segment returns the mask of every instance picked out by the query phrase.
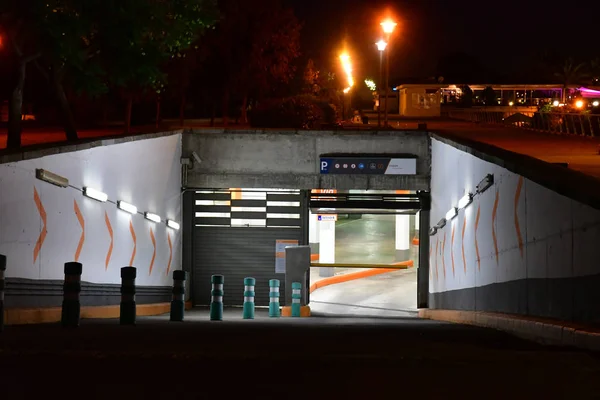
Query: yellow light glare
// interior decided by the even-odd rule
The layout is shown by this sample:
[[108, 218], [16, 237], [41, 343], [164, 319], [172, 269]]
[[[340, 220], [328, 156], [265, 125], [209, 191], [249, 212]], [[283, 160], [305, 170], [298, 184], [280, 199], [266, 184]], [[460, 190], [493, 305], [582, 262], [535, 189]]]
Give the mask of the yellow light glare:
[[577, 100], [575, 104], [576, 107], [578, 108], [582, 108], [584, 106], [584, 102], [581, 100]]
[[380, 25], [382, 26], [383, 30], [386, 34], [391, 34], [394, 30], [397, 25], [397, 23], [393, 22], [394, 21], [387, 19], [389, 20], [382, 21]]
[[352, 73], [352, 66], [351, 62], [350, 57], [347, 53], [341, 53], [340, 58], [342, 65], [344, 71], [346, 75], [348, 85], [347, 90], [345, 88], [344, 93], [347, 93], [350, 89], [350, 88], [354, 86], [354, 79]]
[[379, 51], [383, 51], [385, 50], [387, 46], [387, 42], [382, 39], [377, 42], [376, 41], [376, 45]]

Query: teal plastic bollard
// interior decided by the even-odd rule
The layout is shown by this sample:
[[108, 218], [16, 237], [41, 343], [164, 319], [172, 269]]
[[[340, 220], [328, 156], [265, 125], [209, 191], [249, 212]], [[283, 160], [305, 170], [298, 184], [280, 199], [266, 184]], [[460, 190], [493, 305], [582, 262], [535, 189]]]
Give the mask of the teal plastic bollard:
[[248, 277], [244, 279], [244, 292], [243, 315], [243, 319], [254, 319], [255, 315], [255, 282], [256, 284], [255, 278]]
[[280, 284], [280, 280], [274, 279], [269, 281], [270, 292], [269, 295], [270, 299], [269, 306], [269, 317], [277, 318], [280, 317], [281, 313], [279, 305], [279, 298], [280, 294], [279, 292]]
[[223, 288], [224, 282], [224, 275], [214, 275], [211, 277], [212, 289], [211, 293], [210, 316], [210, 321], [223, 321], [223, 300], [224, 292]]

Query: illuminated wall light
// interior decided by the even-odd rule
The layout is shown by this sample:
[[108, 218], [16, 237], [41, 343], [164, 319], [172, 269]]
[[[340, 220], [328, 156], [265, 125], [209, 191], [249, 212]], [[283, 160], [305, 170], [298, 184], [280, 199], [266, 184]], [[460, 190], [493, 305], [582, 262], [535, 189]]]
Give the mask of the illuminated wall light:
[[137, 207], [133, 205], [123, 201], [119, 200], [118, 202], [117, 200], [117, 206], [118, 208], [131, 214], [136, 214], [137, 212]]
[[453, 207], [446, 213], [445, 218], [448, 222], [449, 221], [456, 217], [458, 213], [456, 207]]
[[557, 100], [556, 100], [554, 101], [553, 102], [553, 106], [558, 107], [560, 104], [561, 103]]
[[107, 194], [104, 193], [95, 189], [88, 187], [84, 187], [83, 189], [83, 193], [85, 196], [101, 202], [106, 202], [108, 198]]
[[145, 212], [144, 215], [145, 218], [149, 220], [154, 222], [159, 223], [161, 222], [161, 217], [155, 214], [149, 212]]
[[64, 188], [68, 187], [69, 183], [68, 179], [48, 171], [43, 169], [36, 169], [36, 178], [51, 184]]
[[473, 195], [470, 193], [468, 193], [460, 199], [458, 203], [458, 207], [459, 209], [463, 209], [467, 207], [471, 203], [473, 199]]
[[593, 101], [592, 105], [595, 107], [598, 107], [600, 104], [600, 102], [598, 101]]
[[169, 227], [173, 229], [178, 230], [180, 229], [180, 227], [179, 223], [176, 222], [171, 220], [167, 220], [166, 222], [168, 227]]
[[494, 176], [493, 174], [489, 174], [476, 186], [476, 190], [477, 194], [482, 193], [494, 184]]

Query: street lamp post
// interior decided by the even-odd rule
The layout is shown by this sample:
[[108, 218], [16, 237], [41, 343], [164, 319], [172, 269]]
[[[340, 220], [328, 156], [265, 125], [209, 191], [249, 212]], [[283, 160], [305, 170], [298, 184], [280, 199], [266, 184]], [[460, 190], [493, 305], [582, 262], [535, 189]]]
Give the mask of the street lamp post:
[[[379, 88], [378, 93], [378, 127], [381, 127], [381, 108], [382, 106], [381, 91], [384, 86], [383, 79], [383, 53], [387, 47], [387, 43], [383, 40], [379, 40], [376, 44], [380, 54], [379, 78], [378, 84]], [[387, 92], [386, 95], [387, 98]]]
[[393, 32], [397, 24], [390, 20], [386, 20], [380, 24], [382, 27], [384, 32], [387, 36], [387, 41], [386, 64], [386, 71], [385, 94], [385, 101], [384, 120], [384, 124], [387, 128], [388, 124], [388, 95], [387, 93], [389, 85], [389, 73], [390, 51], [389, 47], [391, 35]]

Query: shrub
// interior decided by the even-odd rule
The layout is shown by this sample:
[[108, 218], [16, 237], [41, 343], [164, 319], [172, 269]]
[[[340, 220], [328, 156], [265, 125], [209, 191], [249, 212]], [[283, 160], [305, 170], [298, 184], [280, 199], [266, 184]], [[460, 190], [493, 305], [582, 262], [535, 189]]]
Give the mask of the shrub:
[[310, 95], [302, 95], [279, 99], [272, 99], [261, 102], [255, 109], [251, 110], [248, 115], [251, 127], [271, 128], [315, 129], [317, 129], [324, 123], [330, 124], [335, 122], [336, 118], [336, 111], [328, 102], [320, 101], [315, 97]]

